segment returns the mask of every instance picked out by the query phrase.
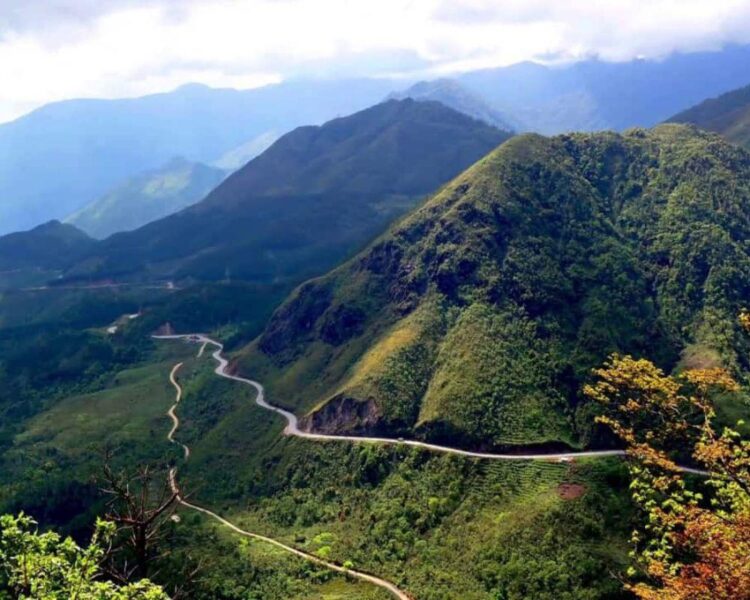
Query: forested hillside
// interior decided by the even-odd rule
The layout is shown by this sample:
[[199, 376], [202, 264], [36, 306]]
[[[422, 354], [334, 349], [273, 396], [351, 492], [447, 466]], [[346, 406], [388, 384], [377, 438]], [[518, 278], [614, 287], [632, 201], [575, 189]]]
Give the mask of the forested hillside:
[[84, 254], [93, 247], [94, 241], [81, 230], [70, 224], [63, 224], [58, 221], [51, 221], [28, 231], [15, 233], [0, 237], [0, 270], [11, 270], [31, 268], [42, 269], [58, 269], [72, 261], [80, 260]]
[[574, 446], [597, 443], [590, 406], [580, 399], [580, 385], [609, 353], [616, 351], [649, 356], [668, 369], [688, 365], [724, 365], [737, 372], [745, 369], [749, 349], [736, 328], [736, 314], [750, 291], [750, 255], [745, 243], [750, 234], [750, 153], [688, 126], [666, 125], [650, 130], [634, 130], [625, 134], [576, 134], [547, 138], [529, 134], [513, 139], [468, 170], [358, 256], [326, 276], [306, 282], [277, 310], [265, 331], [239, 358], [236, 368], [266, 383], [273, 401], [308, 413], [307, 426], [322, 431], [389, 431], [481, 447], [562, 443]]

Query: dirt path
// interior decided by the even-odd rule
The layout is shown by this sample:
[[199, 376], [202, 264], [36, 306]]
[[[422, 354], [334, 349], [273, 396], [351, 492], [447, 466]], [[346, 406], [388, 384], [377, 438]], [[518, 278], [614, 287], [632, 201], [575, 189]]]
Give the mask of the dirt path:
[[[241, 529], [216, 513], [210, 510], [191, 503], [182, 498], [176, 478], [177, 469], [173, 466], [169, 472], [169, 481], [171, 489], [177, 496], [178, 502], [183, 506], [209, 516], [240, 535], [265, 542], [304, 559], [329, 569], [361, 580], [382, 588], [400, 600], [414, 600], [392, 583], [376, 576], [324, 560], [312, 554], [303, 551], [266, 536]], [[188, 460], [190, 456], [190, 451], [189, 447], [176, 441], [174, 435], [179, 427], [179, 419], [175, 412], [182, 399], [182, 389], [176, 378], [178, 370], [183, 366], [182, 362], [175, 365], [171, 370], [169, 378], [176, 391], [175, 402], [166, 414], [172, 419], [173, 424], [171, 429], [167, 435], [167, 439], [171, 442], [182, 446], [184, 453], [184, 460]], [[204, 343], [198, 356], [202, 355], [205, 345]]]

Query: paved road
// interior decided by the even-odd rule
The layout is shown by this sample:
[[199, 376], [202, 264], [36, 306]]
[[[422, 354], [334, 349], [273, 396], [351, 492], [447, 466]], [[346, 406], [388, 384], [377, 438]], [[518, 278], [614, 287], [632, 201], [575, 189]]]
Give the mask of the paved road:
[[[283, 434], [308, 439], [411, 446], [423, 448], [431, 451], [491, 460], [530, 460], [567, 462], [578, 458], [591, 457], [624, 456], [625, 452], [621, 450], [601, 450], [554, 453], [532, 453], [512, 454], [475, 452], [412, 440], [362, 436], [352, 436], [312, 433], [300, 429], [297, 416], [291, 412], [266, 402], [264, 387], [256, 381], [227, 373], [228, 361], [222, 354], [223, 344], [203, 334], [180, 334], [172, 335], [152, 336], [156, 339], [167, 340], [185, 339], [201, 345], [197, 356], [202, 357], [208, 345], [216, 347], [211, 356], [217, 361], [216, 375], [252, 386], [257, 391], [256, 403], [261, 407], [281, 415], [287, 423]], [[174, 492], [178, 494], [178, 500], [184, 506], [210, 516], [237, 533], [247, 537], [264, 541], [310, 561], [338, 572], [347, 574], [385, 589], [400, 600], [412, 600], [409, 596], [390, 582], [369, 574], [354, 570], [329, 562], [268, 537], [243, 530], [212, 511], [188, 502], [180, 496], [176, 478], [176, 468], [172, 468], [169, 474], [170, 484]], [[167, 437], [170, 442], [178, 444], [173, 437], [179, 426], [179, 420], [174, 411], [181, 401], [182, 391], [176, 379], [176, 374], [183, 363], [177, 363], [170, 373], [170, 380], [177, 391], [175, 404], [170, 408], [168, 414], [174, 423]], [[709, 473], [703, 470], [680, 466], [682, 472], [708, 477]], [[185, 444], [179, 444], [183, 447], [185, 461], [190, 457], [190, 450]]]
[[[304, 559], [337, 572], [368, 582], [384, 589], [400, 600], [412, 600], [412, 598], [389, 581], [367, 573], [352, 569], [330, 562], [266, 536], [241, 529], [211, 510], [190, 503], [181, 496], [176, 477], [177, 470], [174, 466], [169, 472], [169, 481], [171, 489], [177, 496], [177, 501], [183, 506], [202, 513], [211, 517], [238, 534], [270, 544]], [[167, 413], [173, 421], [173, 425], [167, 437], [170, 442], [181, 445], [184, 450], [184, 459], [188, 460], [191, 453], [187, 445], [177, 443], [173, 437], [179, 426], [179, 419], [174, 412], [182, 398], [182, 389], [175, 377], [183, 363], [178, 363], [173, 368], [170, 374], [170, 381], [176, 389], [176, 396], [174, 404]], [[205, 346], [205, 342], [199, 353], [201, 356]], [[220, 346], [217, 352], [222, 351]]]
[[312, 433], [300, 429], [297, 416], [291, 412], [266, 402], [264, 387], [259, 382], [227, 373], [228, 361], [222, 356], [223, 344], [202, 334], [182, 334], [174, 335], [153, 336], [157, 339], [186, 339], [201, 344], [201, 355], [208, 344], [216, 347], [212, 355], [218, 364], [214, 372], [222, 377], [252, 386], [257, 392], [256, 403], [263, 408], [278, 413], [288, 422], [283, 434], [314, 440], [322, 440], [345, 441], [357, 443], [374, 443], [388, 445], [399, 445], [417, 447], [437, 452], [493, 460], [521, 460], [566, 461], [588, 457], [622, 456], [626, 453], [621, 450], [603, 450], [551, 453], [522, 453], [518, 454], [475, 452], [413, 440], [363, 436], [354, 436]]

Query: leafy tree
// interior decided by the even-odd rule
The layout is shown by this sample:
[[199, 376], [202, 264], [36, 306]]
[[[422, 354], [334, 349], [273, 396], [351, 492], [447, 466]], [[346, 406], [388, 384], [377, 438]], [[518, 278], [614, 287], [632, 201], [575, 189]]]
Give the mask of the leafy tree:
[[[589, 397], [605, 405], [607, 411], [598, 420], [608, 426], [626, 443], [632, 478], [631, 490], [636, 504], [643, 512], [642, 525], [633, 532], [635, 567], [631, 568], [626, 587], [643, 600], [736, 600], [750, 596], [750, 443], [729, 427], [718, 433], [714, 427], [715, 413], [711, 399], [717, 394], [737, 392], [739, 387], [726, 370], [719, 368], [695, 369], [670, 377], [647, 360], [613, 355], [604, 367], [595, 372], [599, 380], [583, 390]], [[674, 460], [674, 449], [689, 448], [691, 455], [706, 471], [708, 494], [687, 487], [684, 470]], [[742, 325], [749, 328], [750, 317], [743, 315]]]
[[81, 548], [70, 538], [63, 538], [55, 532], [40, 533], [34, 520], [23, 514], [17, 516], [7, 515], [0, 517], [0, 599], [5, 600], [168, 600], [168, 596], [159, 587], [147, 580], [130, 583], [120, 586], [110, 581], [101, 580], [102, 572], [100, 566], [104, 560], [115, 529], [114, 524], [99, 520], [89, 547]]

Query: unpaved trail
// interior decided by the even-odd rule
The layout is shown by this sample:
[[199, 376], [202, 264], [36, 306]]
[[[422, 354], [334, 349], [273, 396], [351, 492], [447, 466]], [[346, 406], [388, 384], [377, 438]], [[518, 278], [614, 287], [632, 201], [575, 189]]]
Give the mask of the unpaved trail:
[[[285, 544], [275, 539], [256, 533], [244, 530], [209, 509], [193, 504], [184, 499], [180, 492], [176, 476], [177, 470], [175, 466], [169, 470], [169, 484], [179, 503], [183, 506], [209, 516], [240, 535], [267, 543], [306, 560], [334, 571], [372, 584], [388, 591], [392, 596], [401, 600], [414, 600], [410, 596], [389, 581], [373, 575], [324, 560], [314, 555]], [[176, 391], [175, 402], [167, 413], [173, 423], [167, 437], [170, 442], [181, 445], [184, 451], [184, 461], [188, 460], [190, 456], [190, 451], [189, 447], [176, 441], [174, 435], [179, 427], [179, 419], [175, 412], [182, 399], [182, 389], [176, 377], [177, 373], [184, 363], [180, 362], [172, 368], [169, 378]], [[202, 355], [205, 343], [198, 355]]]
[[[167, 340], [184, 339], [201, 344], [197, 357], [202, 357], [208, 344], [217, 347], [211, 355], [218, 363], [214, 371], [218, 376], [252, 386], [257, 391], [256, 402], [258, 406], [281, 415], [287, 422], [283, 435], [322, 441], [343, 441], [355, 443], [372, 443], [386, 445], [399, 445], [417, 447], [436, 452], [490, 460], [517, 461], [552, 461], [567, 462], [578, 458], [624, 456], [624, 450], [600, 450], [556, 453], [534, 453], [514, 454], [475, 452], [412, 440], [362, 436], [352, 436], [315, 433], [301, 430], [295, 414], [266, 402], [264, 387], [256, 381], [227, 373], [228, 361], [222, 354], [223, 344], [203, 334], [177, 334], [171, 335], [152, 336], [156, 339]], [[373, 584], [386, 590], [400, 600], [413, 600], [410, 596], [390, 582], [370, 574], [346, 568], [285, 544], [269, 537], [243, 530], [211, 510], [192, 504], [181, 497], [176, 478], [176, 467], [169, 471], [170, 484], [181, 505], [209, 516], [241, 535], [266, 542], [319, 565]], [[175, 403], [167, 414], [173, 419], [173, 425], [167, 437], [171, 443], [178, 443], [173, 438], [180, 422], [174, 411], [181, 401], [182, 391], [175, 375], [183, 363], [177, 363], [170, 373], [170, 380], [177, 391]], [[705, 471], [689, 467], [679, 466], [682, 472], [703, 476], [710, 475]], [[190, 455], [190, 449], [181, 443], [186, 461]]]

